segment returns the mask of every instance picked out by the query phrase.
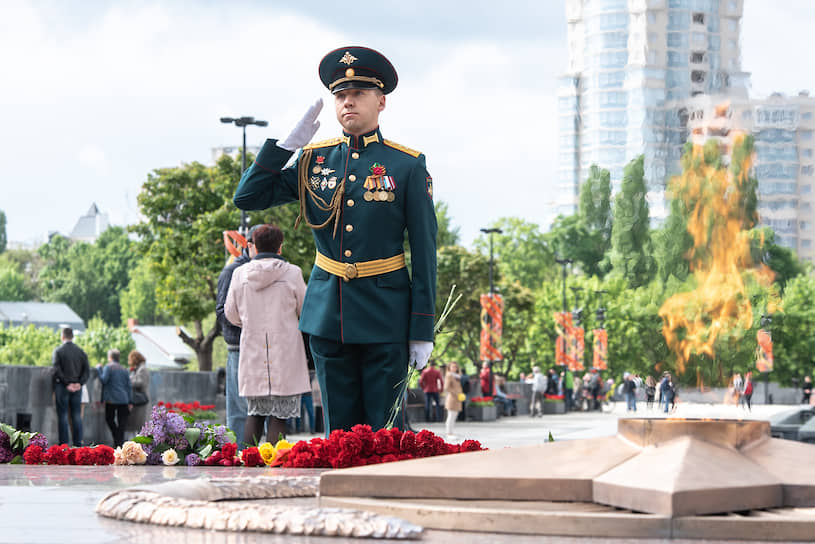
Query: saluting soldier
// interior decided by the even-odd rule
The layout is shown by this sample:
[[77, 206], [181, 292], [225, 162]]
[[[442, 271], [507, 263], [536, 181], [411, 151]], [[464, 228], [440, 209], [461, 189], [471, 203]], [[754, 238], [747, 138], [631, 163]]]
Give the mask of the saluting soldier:
[[[432, 182], [422, 153], [384, 138], [379, 126], [379, 115], [386, 107], [386, 95], [395, 89], [398, 79], [394, 66], [380, 53], [368, 48], [351, 46], [330, 51], [319, 64], [319, 77], [334, 97], [336, 116], [343, 129], [341, 137], [309, 144], [318, 128], [322, 99], [315, 103], [284, 141], [267, 140], [253, 164], [245, 172], [233, 199], [238, 209], [257, 210], [300, 200], [300, 221], [312, 228], [317, 251], [301, 314], [300, 329], [309, 335], [324, 408], [326, 433], [366, 422], [375, 430], [384, 427], [409, 364], [421, 370], [426, 365], [432, 351], [436, 279], [436, 220], [432, 197]], [[407, 231], [411, 254], [411, 275], [406, 268], [403, 237]], [[293, 152], [303, 148], [294, 164], [284, 169]]]

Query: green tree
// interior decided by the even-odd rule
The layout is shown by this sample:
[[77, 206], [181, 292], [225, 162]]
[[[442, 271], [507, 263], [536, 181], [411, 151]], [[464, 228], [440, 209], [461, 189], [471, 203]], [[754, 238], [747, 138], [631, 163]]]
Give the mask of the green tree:
[[790, 279], [787, 283], [783, 299], [783, 313], [773, 313], [771, 327], [774, 357], [774, 369], [771, 375], [772, 380], [789, 385], [794, 377], [801, 382], [805, 375], [812, 375], [815, 350], [815, 307], [812, 303], [815, 298], [815, 278], [811, 275], [799, 275]]
[[36, 250], [18, 249], [9, 249], [0, 255], [0, 268], [9, 268], [23, 275], [24, 281], [24, 288], [30, 295], [30, 299], [34, 299], [39, 298], [39, 291], [38, 280], [40, 272], [43, 266], [43, 262]]
[[167, 325], [172, 323], [172, 318], [166, 313], [160, 311], [156, 295], [156, 287], [157, 283], [150, 270], [150, 265], [147, 259], [141, 259], [137, 265], [130, 270], [128, 287], [120, 293], [121, 318], [122, 325], [126, 325], [128, 318], [136, 318], [139, 323], [147, 325]]
[[[197, 163], [186, 164], [176, 168], [157, 169], [148, 175], [138, 199], [143, 221], [131, 228], [140, 238], [139, 248], [148, 261], [150, 272], [156, 280], [156, 296], [159, 311], [169, 313], [177, 322], [194, 324], [195, 337], [180, 333], [181, 339], [196, 351], [200, 371], [212, 370], [212, 349], [214, 340], [221, 332], [216, 320], [206, 331], [203, 324], [205, 317], [214, 312], [218, 276], [226, 261], [222, 233], [239, 225], [240, 213], [231, 202], [240, 177], [240, 162], [224, 155], [213, 168]], [[314, 245], [309, 231], [304, 228], [297, 230], [291, 228], [298, 213], [297, 203], [249, 214], [250, 224], [275, 223], [283, 229], [286, 235], [282, 253], [289, 261], [301, 267], [307, 277], [314, 257]]]
[[773, 281], [779, 285], [781, 292], [783, 292], [788, 281], [806, 271], [805, 266], [797, 257], [793, 251], [777, 244], [774, 230], [770, 227], [760, 227], [750, 230], [751, 252], [754, 263], [762, 263], [769, 267], [774, 273]]
[[6, 227], [7, 223], [6, 216], [4, 211], [0, 210], [0, 254], [6, 251], [7, 245], [7, 236]]
[[611, 204], [611, 184], [609, 171], [592, 164], [588, 179], [581, 185], [579, 199], [578, 215], [581, 225], [585, 228], [587, 237], [583, 243], [586, 247], [580, 261], [581, 267], [587, 275], [602, 277], [605, 271], [601, 264], [610, 247], [612, 225]]
[[45, 263], [40, 275], [40, 286], [44, 300], [67, 303], [85, 322], [98, 315], [108, 324], [115, 325], [121, 323], [121, 313], [119, 301], [120, 292], [124, 290], [129, 280], [129, 271], [139, 258], [135, 253], [125, 231], [120, 227], [112, 227], [103, 232], [94, 244], [82, 242], [72, 243], [64, 237], [56, 236], [40, 248], [39, 252]]
[[611, 248], [609, 258], [613, 274], [622, 275], [627, 281], [629, 286], [634, 288], [645, 285], [650, 281], [652, 269], [650, 229], [649, 224], [649, 210], [646, 198], [646, 188], [644, 180], [644, 157], [641, 155], [625, 166], [621, 191], [617, 196], [615, 201]]
[[19, 272], [11, 265], [4, 265], [0, 267], [0, 301], [28, 301], [32, 299], [33, 294], [26, 284], [25, 276]]
[[452, 225], [452, 219], [449, 214], [449, 206], [441, 201], [435, 202], [435, 211], [438, 225], [437, 238], [437, 247], [449, 245], [455, 245], [459, 244], [460, 238], [460, 227]]
[[518, 218], [501, 218], [490, 226], [501, 229], [503, 233], [483, 234], [474, 241], [474, 247], [489, 259], [490, 235], [493, 241], [494, 267], [500, 268], [501, 274], [509, 284], [516, 282], [529, 289], [534, 289], [543, 282], [556, 276], [557, 272], [553, 254], [545, 237], [541, 232], [538, 225]]
[[60, 343], [59, 333], [47, 327], [37, 328], [33, 325], [6, 328], [0, 325], [0, 365], [31, 366], [48, 366], [52, 364], [52, 352]]
[[135, 349], [135, 342], [126, 327], [112, 327], [99, 318], [94, 318], [89, 321], [87, 329], [81, 334], [75, 337], [75, 343], [85, 351], [91, 365], [102, 364], [107, 361], [107, 352], [111, 349], [118, 349], [122, 355], [121, 361], [124, 363], [130, 351]]

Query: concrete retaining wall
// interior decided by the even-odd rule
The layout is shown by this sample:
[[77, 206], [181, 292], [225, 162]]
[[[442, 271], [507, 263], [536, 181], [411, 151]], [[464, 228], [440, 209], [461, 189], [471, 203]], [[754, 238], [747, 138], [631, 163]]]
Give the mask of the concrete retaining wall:
[[[51, 444], [58, 442], [57, 420], [51, 378], [50, 367], [10, 366], [0, 365], [0, 420], [17, 428], [25, 427], [24, 420], [30, 419], [30, 430], [44, 433]], [[204, 404], [215, 404], [217, 409], [223, 409], [223, 395], [219, 393], [217, 372], [184, 372], [151, 370], [150, 375], [151, 381], [149, 395], [151, 405], [159, 401], [180, 402], [192, 402], [197, 400]], [[85, 444], [112, 444], [112, 438], [104, 420], [104, 406], [101, 402], [101, 385], [95, 368], [91, 368], [91, 377], [87, 384], [91, 402], [85, 406], [83, 417], [83, 434]]]

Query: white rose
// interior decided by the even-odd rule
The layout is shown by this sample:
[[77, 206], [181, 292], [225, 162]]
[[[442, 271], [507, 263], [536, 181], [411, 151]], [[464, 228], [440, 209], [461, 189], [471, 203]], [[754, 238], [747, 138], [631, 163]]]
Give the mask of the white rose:
[[162, 460], [164, 464], [169, 466], [177, 464], [179, 462], [179, 458], [176, 451], [172, 448], [165, 451], [162, 455]]

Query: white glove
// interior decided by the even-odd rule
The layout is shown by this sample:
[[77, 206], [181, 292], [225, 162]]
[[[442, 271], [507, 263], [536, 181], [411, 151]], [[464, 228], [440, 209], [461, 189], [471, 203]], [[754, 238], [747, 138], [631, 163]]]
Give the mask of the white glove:
[[433, 342], [421, 341], [409, 341], [409, 364], [418, 370], [422, 370], [427, 365], [434, 346]]
[[277, 143], [278, 147], [285, 149], [292, 152], [304, 146], [309, 143], [321, 125], [317, 119], [323, 106], [323, 101], [321, 97], [310, 107], [285, 140]]

